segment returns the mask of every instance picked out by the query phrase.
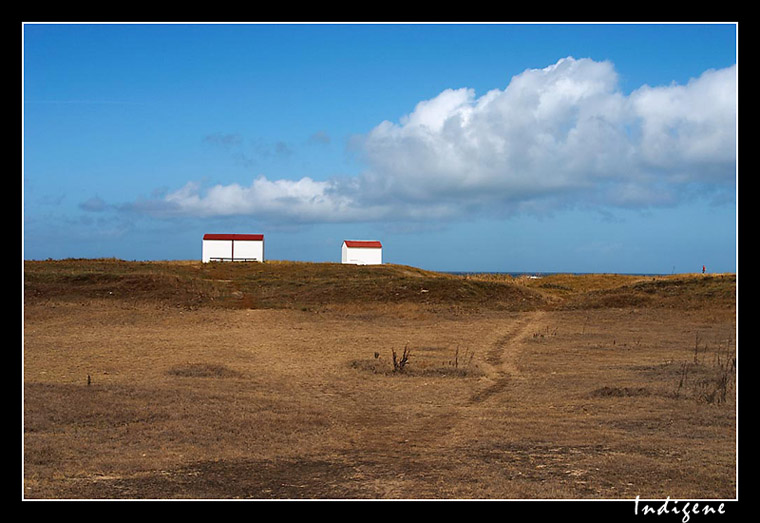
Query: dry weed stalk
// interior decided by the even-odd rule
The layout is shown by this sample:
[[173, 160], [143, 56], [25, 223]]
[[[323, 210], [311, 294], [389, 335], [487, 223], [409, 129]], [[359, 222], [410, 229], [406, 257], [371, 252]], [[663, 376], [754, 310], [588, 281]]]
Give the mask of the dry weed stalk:
[[[713, 404], [721, 404], [726, 403], [728, 393], [734, 382], [734, 374], [736, 370], [736, 352], [730, 348], [730, 339], [725, 347], [719, 346], [714, 355], [712, 365], [706, 366], [704, 360], [699, 361], [699, 346], [700, 338], [698, 333], [695, 340], [693, 361], [682, 363], [677, 387], [674, 395], [677, 399], [689, 381], [689, 373], [693, 370], [705, 376], [700, 379], [694, 379], [691, 386], [692, 392], [697, 401]], [[708, 348], [705, 344], [703, 354]]]
[[410, 352], [407, 345], [405, 347], [401, 358], [399, 360], [395, 349], [392, 349], [392, 356], [393, 368], [394, 372], [403, 372], [405, 367], [409, 361]]
[[[470, 352], [469, 350], [465, 349], [463, 356], [463, 361], [467, 362], [463, 365], [468, 368], [471, 363], [474, 356], [474, 351]], [[452, 364], [455, 369], [458, 369], [460, 364], [459, 355], [459, 346], [457, 346]]]
[[721, 404], [726, 402], [727, 398], [727, 394], [733, 383], [733, 375], [736, 369], [736, 357], [735, 350], [731, 350], [728, 345], [723, 350], [719, 349], [716, 353], [715, 358], [714, 367], [717, 371], [717, 375], [713, 376], [712, 380], [707, 380], [705, 387], [706, 389], [700, 398], [709, 403], [716, 403]]

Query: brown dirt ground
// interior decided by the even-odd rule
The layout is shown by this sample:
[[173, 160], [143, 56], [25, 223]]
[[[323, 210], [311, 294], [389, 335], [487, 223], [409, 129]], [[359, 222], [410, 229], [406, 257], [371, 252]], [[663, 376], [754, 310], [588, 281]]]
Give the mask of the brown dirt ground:
[[[736, 354], [736, 310], [655, 308], [633, 305], [574, 308], [555, 307], [521, 311], [433, 309], [411, 303], [362, 308], [335, 306], [319, 309], [239, 309], [189, 308], [101, 299], [58, 301], [50, 299], [25, 305], [23, 361], [24, 450], [23, 495], [24, 499], [589, 499], [675, 498], [731, 499], [736, 497], [736, 397], [734, 368], [725, 366]], [[407, 367], [394, 373], [391, 352], [401, 353], [410, 350]]]

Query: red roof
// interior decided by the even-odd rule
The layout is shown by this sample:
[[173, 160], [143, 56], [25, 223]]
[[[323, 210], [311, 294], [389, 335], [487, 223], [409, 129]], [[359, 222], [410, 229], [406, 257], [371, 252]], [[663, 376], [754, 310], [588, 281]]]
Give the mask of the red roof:
[[259, 241], [263, 241], [263, 234], [205, 234], [203, 237], [204, 240], [238, 240]]
[[347, 247], [356, 248], [382, 248], [381, 242], [377, 241], [359, 241], [345, 240], [344, 242]]

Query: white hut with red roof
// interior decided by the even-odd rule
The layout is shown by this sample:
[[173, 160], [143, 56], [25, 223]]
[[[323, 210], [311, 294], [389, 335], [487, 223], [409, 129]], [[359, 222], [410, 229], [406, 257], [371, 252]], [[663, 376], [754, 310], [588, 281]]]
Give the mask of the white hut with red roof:
[[264, 238], [263, 234], [206, 234], [203, 236], [202, 261], [205, 263], [213, 261], [255, 261], [260, 262], [264, 261]]
[[378, 264], [382, 264], [382, 245], [380, 241], [352, 240], [345, 240], [342, 245], [341, 254], [341, 262], [345, 264], [371, 265]]

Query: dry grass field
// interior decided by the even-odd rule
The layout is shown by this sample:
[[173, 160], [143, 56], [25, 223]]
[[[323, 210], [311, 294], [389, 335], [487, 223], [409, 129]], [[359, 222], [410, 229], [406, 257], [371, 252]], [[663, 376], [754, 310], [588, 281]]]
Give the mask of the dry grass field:
[[515, 499], [733, 499], [737, 496], [736, 275], [679, 275], [655, 277], [612, 275], [557, 275], [534, 279], [492, 275], [448, 275], [400, 266], [365, 267], [288, 262], [205, 264], [198, 262], [130, 262], [108, 259], [24, 262], [23, 357], [23, 499]]

